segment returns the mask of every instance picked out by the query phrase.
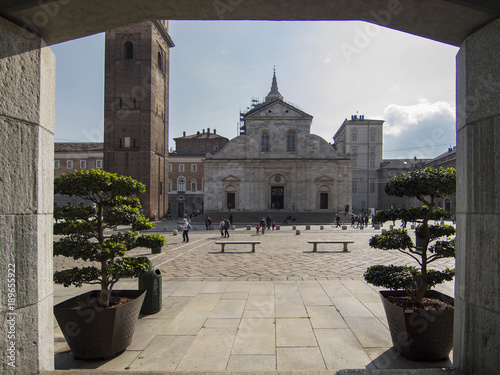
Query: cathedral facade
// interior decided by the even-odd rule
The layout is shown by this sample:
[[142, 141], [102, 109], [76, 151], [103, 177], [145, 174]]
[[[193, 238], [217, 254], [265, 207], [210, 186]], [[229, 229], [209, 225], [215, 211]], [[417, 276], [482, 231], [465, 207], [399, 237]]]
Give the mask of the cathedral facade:
[[345, 204], [351, 201], [352, 167], [352, 159], [339, 153], [322, 137], [309, 133], [313, 117], [285, 101], [279, 92], [276, 78], [274, 74], [271, 89], [264, 102], [258, 104], [242, 115], [242, 133], [227, 143], [223, 149], [216, 153], [208, 153], [204, 165], [204, 193], [205, 211], [219, 211], [229, 209], [244, 211], [275, 210], [281, 209], [307, 211], [315, 211], [326, 210], [334, 212], [344, 209]]

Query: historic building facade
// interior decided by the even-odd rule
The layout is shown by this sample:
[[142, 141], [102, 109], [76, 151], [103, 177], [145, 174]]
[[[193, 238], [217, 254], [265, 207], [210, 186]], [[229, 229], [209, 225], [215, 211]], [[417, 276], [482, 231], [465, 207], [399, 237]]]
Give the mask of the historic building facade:
[[304, 211], [329, 210], [334, 212], [343, 209], [344, 205], [351, 200], [351, 177], [352, 162], [349, 157], [340, 154], [322, 137], [309, 133], [313, 117], [284, 101], [283, 97], [278, 90], [276, 77], [274, 74], [271, 89], [264, 102], [254, 105], [252, 109], [242, 115], [242, 133], [228, 142], [223, 149], [216, 153], [208, 153], [204, 165], [204, 198], [206, 211], [218, 211], [230, 208], [246, 211], [293, 209]]
[[378, 170], [381, 165], [383, 153], [383, 120], [375, 120], [365, 119], [364, 116], [353, 115], [350, 120], [345, 120], [336, 133], [333, 138], [334, 142], [334, 146], [339, 153], [349, 157], [353, 160], [352, 181], [352, 200], [349, 207], [356, 212], [366, 212], [371, 209], [375, 209], [379, 208], [379, 190], [381, 187], [378, 181]]
[[169, 153], [168, 176], [169, 217], [182, 217], [185, 215], [195, 215], [204, 212], [204, 162], [207, 152], [216, 152], [223, 148], [229, 139], [218, 134], [215, 128], [212, 133], [209, 128], [197, 132], [196, 134], [188, 135], [184, 131], [182, 137], [174, 138], [176, 151]]
[[168, 177], [168, 99], [169, 77], [169, 49], [174, 45], [168, 33], [168, 21], [148, 21], [142, 23], [124, 27], [106, 32], [105, 63], [104, 160], [104, 169], [117, 174], [130, 176], [146, 185], [146, 193], [139, 197], [146, 217], [157, 219], [166, 216], [168, 208], [168, 198], [166, 189]]
[[[76, 170], [98, 169], [102, 169], [103, 165], [103, 143], [94, 143], [87, 142], [83, 143], [54, 143], [54, 176], [56, 177], [68, 172], [72, 172]], [[54, 204], [57, 206], [63, 206], [68, 203], [79, 205], [82, 204], [90, 204], [91, 202], [78, 197], [71, 197], [64, 195], [55, 194], [54, 199]]]

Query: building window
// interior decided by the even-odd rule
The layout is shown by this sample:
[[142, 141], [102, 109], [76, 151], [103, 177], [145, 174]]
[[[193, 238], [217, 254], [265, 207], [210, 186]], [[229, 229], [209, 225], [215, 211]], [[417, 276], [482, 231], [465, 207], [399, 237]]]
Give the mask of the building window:
[[200, 150], [203, 151], [205, 151], [206, 147], [203, 145], [204, 146], [200, 146]]
[[60, 161], [59, 160], [55, 160], [55, 169], [59, 169], [60, 167]]
[[191, 183], [191, 191], [195, 192], [197, 189], [197, 183], [198, 182], [194, 181], [192, 182]]
[[372, 141], [372, 142], [376, 140], [376, 132], [375, 130], [371, 130], [370, 133], [370, 141]]
[[81, 160], [80, 163], [80, 169], [86, 169], [86, 162], [85, 160]]
[[179, 164], [179, 172], [184, 172], [184, 164]]
[[354, 129], [351, 134], [351, 140], [355, 142], [357, 141], [358, 137], [358, 133], [356, 129]]
[[352, 192], [355, 193], [357, 192], [357, 181], [352, 181]]
[[375, 191], [375, 183], [374, 181], [370, 181], [370, 193], [374, 193]]
[[178, 181], [177, 190], [179, 192], [185, 192], [185, 186], [186, 182], [184, 177], [179, 177]]
[[290, 152], [295, 152], [296, 148], [296, 135], [294, 131], [289, 131], [286, 135], [287, 147], [287, 151]]
[[172, 190], [172, 182], [170, 179], [168, 182], [168, 192], [171, 192]]
[[374, 147], [370, 147], [370, 153], [375, 153], [376, 152], [376, 148]]
[[162, 58], [161, 52], [158, 52], [158, 67], [160, 71], [163, 71]]
[[67, 160], [67, 169], [73, 169], [73, 161], [71, 160]]
[[351, 153], [353, 154], [357, 154], [358, 147], [356, 146], [351, 146]]
[[168, 172], [172, 172], [172, 164], [168, 164]]
[[263, 152], [267, 152], [270, 150], [269, 143], [269, 133], [265, 132], [263, 132], [261, 138], [261, 151]]
[[369, 162], [370, 168], [375, 168], [375, 159], [374, 157], [370, 157]]
[[126, 148], [130, 148], [130, 137], [124, 137], [124, 147]]
[[196, 164], [192, 164], [191, 167], [191, 172], [197, 172], [197, 166]]
[[133, 43], [129, 41], [126, 41], [124, 45], [124, 59], [132, 59], [134, 58], [134, 54]]
[[353, 166], [354, 168], [357, 167], [357, 154], [353, 154], [355, 155], [352, 155], [351, 159], [353, 160]]
[[96, 168], [101, 169], [102, 167], [102, 160], [96, 160]]
[[187, 146], [187, 151], [190, 152], [192, 151], [192, 146], [190, 145]]
[[213, 148], [214, 151], [218, 151], [219, 147], [218, 145], [214, 145]]

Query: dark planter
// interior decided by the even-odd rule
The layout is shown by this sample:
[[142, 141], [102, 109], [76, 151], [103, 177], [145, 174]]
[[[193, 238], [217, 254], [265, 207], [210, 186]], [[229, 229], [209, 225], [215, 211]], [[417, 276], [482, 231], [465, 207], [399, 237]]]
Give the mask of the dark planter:
[[152, 253], [154, 254], [161, 253], [162, 249], [162, 247], [161, 246], [157, 246], [159, 247], [152, 248]]
[[[380, 293], [388, 322], [391, 336], [394, 347], [410, 360], [421, 361], [441, 360], [447, 358], [453, 346], [453, 334], [454, 310], [406, 310], [388, 301], [385, 297], [392, 296], [406, 296], [405, 291], [380, 291]], [[454, 299], [439, 292], [432, 290], [426, 292], [425, 296], [435, 298], [453, 305]]]
[[97, 310], [88, 308], [84, 310], [66, 308], [74, 300], [98, 295], [100, 291], [91, 291], [65, 301], [54, 306], [54, 314], [67, 342], [76, 358], [86, 359], [109, 358], [124, 350], [130, 345], [140, 311], [146, 292], [142, 290], [113, 290], [112, 295], [134, 298], [134, 300], [120, 306]]

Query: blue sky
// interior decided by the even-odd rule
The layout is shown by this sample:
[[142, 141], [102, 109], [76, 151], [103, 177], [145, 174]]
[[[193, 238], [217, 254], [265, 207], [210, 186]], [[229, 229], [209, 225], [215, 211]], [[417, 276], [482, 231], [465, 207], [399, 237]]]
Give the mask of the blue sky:
[[[311, 132], [320, 135], [329, 142], [344, 120], [357, 113], [367, 118], [384, 120], [384, 158], [436, 157], [455, 144], [455, 58], [458, 48], [363, 22], [178, 21], [171, 21], [169, 31], [176, 46], [170, 50], [170, 148], [176, 147], [172, 139], [182, 135], [183, 130], [190, 134], [209, 128], [230, 139], [236, 136], [240, 110], [245, 110], [254, 98], [262, 100], [269, 91], [275, 65], [279, 89], [286, 101], [293, 103], [314, 117]], [[56, 141], [103, 141], [104, 33], [50, 47], [56, 55]]]

